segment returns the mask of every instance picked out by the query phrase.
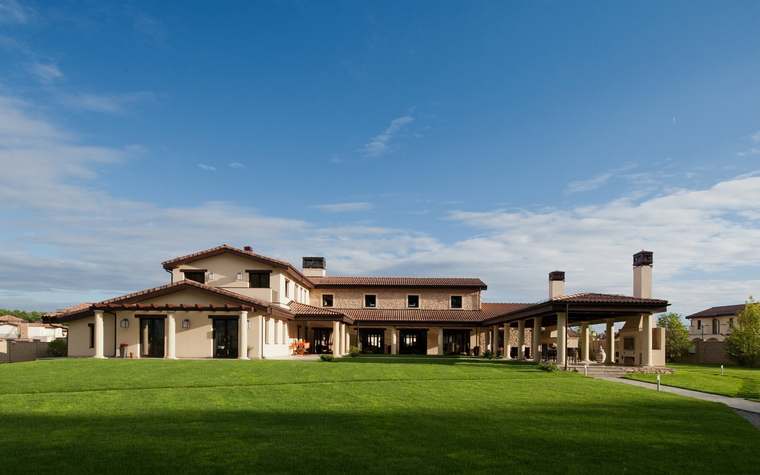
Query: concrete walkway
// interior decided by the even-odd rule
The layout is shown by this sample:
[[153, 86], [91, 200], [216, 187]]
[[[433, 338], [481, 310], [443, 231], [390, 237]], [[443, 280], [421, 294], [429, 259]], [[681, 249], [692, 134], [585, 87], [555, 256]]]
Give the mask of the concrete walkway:
[[[660, 391], [704, 400], [722, 403], [728, 406], [751, 423], [760, 430], [760, 403], [743, 399], [689, 390], [675, 387], [660, 385]], [[657, 389], [656, 383], [651, 383], [621, 378], [597, 378], [602, 380], [627, 384], [642, 387], [653, 390]]]

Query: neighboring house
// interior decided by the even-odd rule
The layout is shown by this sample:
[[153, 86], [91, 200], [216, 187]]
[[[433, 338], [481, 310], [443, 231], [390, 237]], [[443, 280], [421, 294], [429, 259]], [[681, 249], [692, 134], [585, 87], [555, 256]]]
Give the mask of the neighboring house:
[[[664, 364], [664, 333], [654, 327], [652, 314], [666, 310], [667, 301], [651, 298], [651, 253], [643, 251], [634, 256], [634, 297], [589, 293], [564, 296], [564, 272], [550, 273], [550, 299], [536, 304], [514, 303], [482, 303], [481, 293], [487, 286], [478, 278], [354, 277], [327, 277], [324, 257], [304, 257], [301, 270], [286, 262], [256, 254], [249, 246], [242, 249], [226, 245], [165, 261], [162, 267], [172, 275], [170, 284], [95, 303], [88, 303], [46, 315], [46, 321], [69, 324], [69, 357], [114, 357], [123, 344], [128, 356], [170, 358], [259, 358], [287, 356], [307, 345], [310, 352], [348, 353], [349, 346], [356, 346], [366, 353], [417, 354], [472, 354], [478, 351], [505, 349], [507, 357], [538, 359], [544, 352], [544, 345], [555, 345], [559, 362], [567, 353], [566, 339], [555, 336], [565, 334], [570, 325], [581, 325], [587, 333], [589, 324], [625, 321], [636, 343], [625, 363], [648, 366]], [[540, 340], [531, 338], [533, 327], [542, 329]], [[583, 359], [589, 360], [587, 347]]]
[[725, 340], [725, 336], [730, 334], [730, 328], [734, 323], [738, 312], [744, 310], [746, 304], [739, 304], [737, 305], [719, 306], [710, 308], [685, 317], [690, 321], [689, 331], [690, 335], [689, 337], [690, 341], [697, 340], [712, 342]]
[[66, 327], [62, 325], [32, 322], [10, 315], [0, 317], [0, 339], [10, 339], [33, 340], [49, 342], [55, 339], [66, 337]]

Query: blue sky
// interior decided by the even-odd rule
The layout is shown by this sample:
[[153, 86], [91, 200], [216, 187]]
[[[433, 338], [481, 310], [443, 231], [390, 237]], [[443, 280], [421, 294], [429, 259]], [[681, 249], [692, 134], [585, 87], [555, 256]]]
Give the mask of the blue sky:
[[759, 2], [356, 2], [44, 2], [0, 0], [0, 307], [47, 310], [115, 296], [168, 282], [160, 261], [226, 243], [299, 264], [303, 255], [325, 255], [330, 275], [441, 276], [481, 277], [489, 286], [486, 301], [536, 301], [546, 298], [548, 271], [566, 270], [568, 293], [588, 291], [631, 294], [631, 255], [642, 248], [655, 252], [654, 295], [672, 302], [672, 310], [686, 315], [710, 306], [741, 302], [760, 288], [760, 19]]

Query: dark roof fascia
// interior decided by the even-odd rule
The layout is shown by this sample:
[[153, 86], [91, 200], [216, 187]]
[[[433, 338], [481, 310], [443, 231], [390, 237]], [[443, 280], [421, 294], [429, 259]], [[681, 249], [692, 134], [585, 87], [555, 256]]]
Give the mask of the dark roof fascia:
[[[551, 316], [567, 311], [571, 318], [575, 317], [576, 322], [596, 320], [605, 316], [612, 317], [619, 317], [637, 314], [649, 314], [665, 312], [669, 303], [662, 301], [656, 300], [649, 304], [639, 302], [635, 303], [587, 302], [560, 301], [544, 301], [535, 305], [484, 320], [483, 325], [510, 322], [530, 318]], [[579, 318], [579, 313], [584, 315]]]
[[470, 284], [422, 284], [418, 283], [400, 284], [390, 284], [358, 282], [326, 283], [320, 282], [320, 278], [316, 277], [310, 279], [314, 287], [319, 289], [348, 288], [372, 288], [393, 289], [406, 288], [404, 289], [414, 288], [437, 289], [470, 289], [487, 290], [488, 286], [484, 283], [478, 284], [474, 283]]
[[336, 322], [344, 323], [350, 325], [354, 325], [354, 320], [347, 316], [342, 314], [331, 315], [321, 314], [317, 315], [305, 314], [297, 314], [293, 317], [295, 321], [305, 321]]

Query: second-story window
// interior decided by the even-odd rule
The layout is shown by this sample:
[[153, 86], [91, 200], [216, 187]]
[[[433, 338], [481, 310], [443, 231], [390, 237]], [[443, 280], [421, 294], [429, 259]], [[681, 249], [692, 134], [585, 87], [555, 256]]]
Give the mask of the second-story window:
[[376, 295], [371, 295], [369, 294], [364, 296], [364, 306], [367, 307], [371, 307], [373, 308], [377, 306], [377, 302]]
[[291, 298], [289, 297], [290, 289], [290, 281], [286, 279], [285, 282], [285, 287], [284, 291], [285, 295], [285, 298]]
[[322, 297], [322, 306], [325, 307], [333, 307], [334, 303], [334, 298], [332, 294], [323, 294]]
[[407, 298], [407, 307], [410, 308], [419, 308], [420, 302], [420, 300], [419, 295], [408, 295]]
[[461, 309], [462, 307], [462, 296], [451, 296], [451, 305], [450, 305], [452, 309]]
[[205, 283], [205, 271], [183, 271], [184, 279], [194, 281], [200, 283]]
[[270, 273], [265, 271], [261, 272], [249, 271], [249, 288], [270, 288]]

